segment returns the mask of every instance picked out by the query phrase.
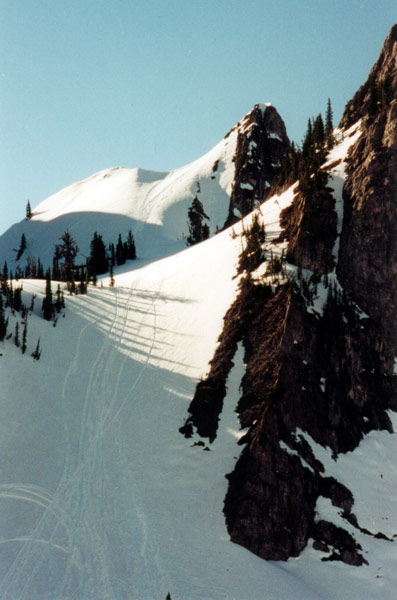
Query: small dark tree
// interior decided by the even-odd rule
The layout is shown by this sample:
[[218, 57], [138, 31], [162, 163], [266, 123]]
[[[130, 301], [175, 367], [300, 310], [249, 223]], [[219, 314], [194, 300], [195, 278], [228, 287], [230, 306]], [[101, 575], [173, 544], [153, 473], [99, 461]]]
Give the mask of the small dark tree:
[[32, 356], [34, 360], [39, 360], [41, 356], [40, 342], [40, 338], [38, 338], [38, 341], [35, 350], [32, 354], [31, 356]]
[[22, 233], [20, 244], [17, 254], [16, 258], [17, 262], [21, 257], [26, 248], [26, 238], [24, 234]]
[[30, 220], [32, 217], [32, 213], [29, 199], [27, 202], [26, 209], [26, 220]]
[[87, 292], [87, 280], [86, 271], [83, 266], [82, 268], [81, 266], [80, 271], [79, 291], [80, 294], [86, 294]]
[[12, 308], [18, 312], [21, 311], [22, 307], [23, 307], [22, 300], [22, 287], [20, 286], [21, 287], [16, 287], [13, 293], [12, 300]]
[[44, 269], [42, 264], [40, 258], [38, 258], [37, 265], [37, 273], [36, 277], [39, 279], [44, 279]]
[[327, 148], [330, 149], [334, 146], [335, 141], [333, 133], [333, 112], [330, 98], [328, 98], [326, 114], [325, 129], [325, 135], [327, 143]]
[[32, 294], [31, 299], [31, 303], [29, 307], [29, 310], [32, 314], [34, 309], [34, 304], [36, 296], [35, 294]]
[[203, 205], [196, 195], [192, 202], [192, 204], [188, 211], [188, 219], [189, 235], [186, 240], [187, 245], [190, 246], [200, 242], [208, 238], [209, 236], [209, 228], [207, 224], [203, 224], [204, 219], [210, 220], [204, 211]]
[[125, 251], [124, 245], [122, 241], [121, 234], [119, 234], [117, 244], [116, 246], [115, 257], [117, 265], [122, 265], [124, 264], [126, 260]]
[[112, 263], [110, 262], [110, 277], [109, 286], [114, 288], [115, 282], [114, 276]]
[[14, 340], [15, 345], [18, 347], [20, 346], [19, 333], [19, 324], [17, 320], [15, 327]]
[[108, 270], [108, 259], [106, 249], [101, 235], [99, 235], [96, 231], [90, 245], [90, 253], [88, 261], [89, 265], [90, 273], [98, 275], [106, 273]]
[[50, 269], [48, 269], [46, 273], [46, 281], [45, 296], [43, 300], [42, 305], [43, 316], [47, 321], [51, 320], [54, 314], [54, 310], [53, 299], [51, 284], [51, 278]]
[[129, 230], [127, 240], [127, 259], [134, 260], [136, 259], [136, 250], [135, 243], [131, 230]]
[[58, 246], [56, 246], [53, 258], [52, 269], [52, 279], [56, 281], [61, 279], [61, 275], [59, 265], [59, 258]]
[[65, 307], [64, 298], [63, 292], [60, 287], [60, 284], [58, 283], [56, 294], [56, 299], [54, 307], [58, 314], [59, 313], [60, 313], [63, 308]]
[[24, 328], [23, 326], [22, 341], [21, 350], [23, 355], [26, 351], [27, 345], [27, 317], [26, 315], [23, 322]]
[[79, 250], [78, 245], [67, 230], [60, 238], [62, 243], [57, 248], [60, 259], [63, 259], [63, 265], [61, 265], [61, 273], [67, 284], [69, 292], [71, 293], [75, 292], [74, 270], [74, 262]]
[[262, 245], [265, 241], [266, 235], [264, 226], [260, 222], [257, 214], [254, 215], [250, 228], [244, 232], [245, 238], [245, 246], [240, 255], [238, 270], [240, 273], [244, 270], [250, 272], [256, 269], [261, 264], [263, 257], [263, 252]]
[[7, 295], [8, 287], [8, 283], [9, 273], [7, 263], [5, 260], [3, 267], [3, 269], [1, 279], [1, 288], [5, 296]]
[[313, 142], [318, 145], [316, 146], [321, 146], [324, 142], [325, 136], [324, 125], [321, 113], [319, 113], [314, 122], [313, 129]]
[[7, 334], [8, 323], [8, 319], [6, 319], [3, 300], [3, 295], [0, 291], [0, 341], [4, 340]]

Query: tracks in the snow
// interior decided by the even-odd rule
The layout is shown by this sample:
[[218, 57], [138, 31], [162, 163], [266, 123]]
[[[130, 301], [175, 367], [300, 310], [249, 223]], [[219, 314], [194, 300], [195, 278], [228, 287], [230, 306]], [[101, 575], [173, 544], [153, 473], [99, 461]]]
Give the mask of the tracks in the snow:
[[[29, 484], [11, 484], [0, 487], [0, 497], [36, 504], [42, 512], [31, 532], [25, 535], [16, 535], [0, 542], [21, 544], [21, 548], [0, 585], [0, 599], [5, 600], [20, 600], [34, 597], [37, 580], [46, 569], [56, 598], [117, 598], [120, 584], [112, 571], [112, 546], [108, 544], [111, 535], [126, 536], [138, 547], [145, 561], [150, 543], [147, 523], [137, 487], [128, 471], [128, 461], [124, 455], [115, 460], [115, 446], [121, 413], [130, 401], [149, 364], [155, 346], [157, 322], [156, 298], [161, 288], [150, 294], [150, 301], [132, 335], [139, 337], [144, 327], [151, 328], [151, 342], [143, 362], [131, 369], [131, 353], [127, 344], [121, 353], [119, 349], [131, 334], [132, 313], [136, 283], [128, 289], [114, 289], [114, 308], [110, 322], [103, 316], [82, 328], [76, 341], [75, 352], [60, 386], [63, 416], [65, 420], [66, 450], [63, 473], [54, 494]], [[72, 429], [76, 417], [69, 413], [75, 405], [70, 398], [71, 390], [82, 395], [79, 435]], [[108, 323], [87, 373], [85, 352], [92, 342], [98, 341], [98, 326]], [[115, 507], [114, 480], [129, 487], [119, 507]], [[55, 576], [50, 571], [54, 562], [54, 552], [61, 556], [55, 558], [58, 570], [64, 570]], [[131, 372], [135, 372], [134, 378], [129, 382]], [[81, 390], [76, 383], [80, 381], [82, 385]]]

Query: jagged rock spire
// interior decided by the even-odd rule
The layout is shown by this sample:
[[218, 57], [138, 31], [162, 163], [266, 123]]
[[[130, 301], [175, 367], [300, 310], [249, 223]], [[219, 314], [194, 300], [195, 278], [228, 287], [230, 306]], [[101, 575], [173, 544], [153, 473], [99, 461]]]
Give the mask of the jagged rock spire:
[[252, 109], [237, 126], [238, 132], [236, 150], [234, 158], [235, 166], [235, 175], [226, 227], [246, 215], [266, 199], [275, 175], [290, 145], [284, 122], [275, 108], [269, 104], [256, 104]]

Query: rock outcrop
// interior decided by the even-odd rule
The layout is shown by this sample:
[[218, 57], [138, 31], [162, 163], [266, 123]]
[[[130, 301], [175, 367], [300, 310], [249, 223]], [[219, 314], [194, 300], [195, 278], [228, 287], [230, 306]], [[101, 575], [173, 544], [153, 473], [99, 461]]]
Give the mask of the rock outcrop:
[[[242, 282], [240, 294], [226, 315], [224, 327], [208, 378], [199, 384], [183, 433], [190, 435], [195, 427], [199, 434], [214, 439], [235, 349], [239, 340], [244, 343], [246, 370], [242, 383], [242, 394], [238, 408], [241, 425], [249, 430], [240, 442], [244, 447], [233, 472], [228, 475], [229, 485], [224, 508], [227, 526], [231, 539], [266, 559], [285, 560], [300, 553], [312, 538], [314, 548], [326, 554], [323, 560], [339, 560], [358, 566], [366, 562], [353, 535], [343, 528], [315, 516], [318, 497], [327, 498], [340, 509], [345, 522], [366, 534], [386, 537], [381, 533], [363, 530], [354, 513], [354, 497], [348, 489], [326, 473], [323, 464], [315, 457], [308, 439], [331, 449], [333, 456], [355, 449], [365, 435], [375, 429], [393, 430], [387, 411], [397, 406], [393, 380], [393, 367], [397, 336], [396, 292], [397, 278], [397, 152], [396, 27], [394, 27], [367, 82], [348, 105], [340, 127], [347, 127], [353, 119], [361, 119], [361, 134], [348, 155], [342, 230], [338, 233], [334, 196], [326, 181], [320, 189], [297, 191], [291, 206], [282, 213], [281, 222], [284, 228], [281, 241], [289, 243], [285, 259], [295, 267], [295, 275], [289, 278], [280, 267], [278, 281], [254, 281], [249, 275]], [[391, 77], [394, 82], [374, 111], [373, 89]], [[314, 303], [319, 286], [327, 298], [319, 311]]]
[[225, 226], [229, 226], [256, 208], [268, 196], [273, 180], [290, 145], [284, 122], [275, 108], [270, 105], [257, 104], [238, 125], [238, 133], [236, 150], [234, 158], [235, 168], [235, 175], [232, 190], [228, 217]]

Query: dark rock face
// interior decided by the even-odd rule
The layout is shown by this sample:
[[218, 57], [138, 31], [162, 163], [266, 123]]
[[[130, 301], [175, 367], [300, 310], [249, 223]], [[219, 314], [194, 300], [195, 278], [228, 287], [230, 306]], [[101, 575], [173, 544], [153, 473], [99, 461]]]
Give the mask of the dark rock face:
[[235, 167], [235, 177], [232, 190], [228, 218], [224, 226], [229, 226], [247, 214], [264, 201], [269, 192], [274, 177], [290, 145], [284, 123], [274, 106], [255, 105], [251, 112], [247, 115], [239, 125], [236, 152], [234, 157]]
[[[340, 249], [340, 260], [338, 266], [338, 276], [343, 286], [350, 291], [353, 297], [362, 308], [378, 325], [385, 339], [391, 345], [395, 339], [397, 330], [397, 183], [397, 104], [394, 100], [390, 107], [384, 109], [375, 117], [363, 122], [363, 132], [358, 144], [353, 148], [348, 161], [348, 174], [344, 190], [345, 210]], [[385, 365], [386, 372], [391, 373], [392, 363]]]
[[326, 273], [332, 270], [335, 265], [332, 251], [337, 232], [337, 216], [335, 210], [335, 201], [329, 189], [325, 188], [310, 192], [300, 192], [296, 201], [283, 213], [281, 225], [285, 227], [283, 238], [289, 241], [287, 260], [292, 263], [319, 273]]
[[[298, 277], [276, 284], [274, 289], [267, 283], [254, 283], [250, 277], [243, 280], [239, 296], [226, 315], [224, 327], [208, 378], [200, 383], [189, 411], [188, 427], [196, 427], [199, 434], [214, 439], [226, 389], [226, 382], [238, 341], [244, 343], [246, 371], [242, 381], [242, 394], [238, 408], [241, 424], [249, 432], [239, 441], [244, 447], [233, 472], [228, 475], [229, 484], [224, 509], [230, 539], [266, 559], [285, 560], [300, 553], [312, 538], [316, 549], [329, 554], [321, 560], [340, 560], [355, 567], [365, 563], [360, 546], [348, 531], [315, 516], [318, 497], [325, 497], [342, 510], [342, 517], [361, 532], [385, 539], [384, 534], [363, 530], [354, 514], [354, 498], [347, 488], [326, 474], [324, 467], [316, 458], [305, 436], [309, 435], [316, 443], [331, 449], [333, 456], [355, 449], [365, 434], [375, 429], [393, 430], [386, 410], [397, 407], [392, 375], [397, 336], [397, 185], [397, 94], [395, 89], [391, 101], [378, 107], [375, 114], [368, 114], [371, 99], [361, 92], [365, 104], [361, 108], [355, 100], [347, 114], [362, 117], [361, 135], [349, 154], [344, 195], [344, 217], [337, 258], [332, 255], [337, 234], [334, 201], [328, 188], [297, 192], [292, 205], [282, 214], [283, 240], [289, 242], [286, 259], [300, 269], [309, 269], [312, 273], [310, 280]], [[375, 82], [383, 80], [395, 68], [397, 47], [395, 40], [397, 31], [394, 27], [370, 76]], [[312, 307], [313, 291], [318, 284], [329, 291], [321, 314]], [[370, 90], [368, 82], [361, 89]]]

